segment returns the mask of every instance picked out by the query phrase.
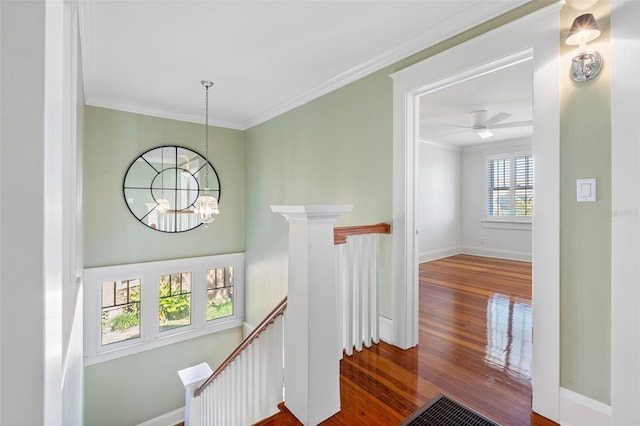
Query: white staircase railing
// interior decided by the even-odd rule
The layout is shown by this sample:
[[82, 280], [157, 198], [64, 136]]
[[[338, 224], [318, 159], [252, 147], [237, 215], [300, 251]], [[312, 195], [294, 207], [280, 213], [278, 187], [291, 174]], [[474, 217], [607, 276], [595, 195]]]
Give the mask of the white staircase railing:
[[342, 299], [338, 305], [340, 309], [339, 323], [342, 335], [341, 347], [348, 356], [352, 355], [354, 350], [361, 351], [363, 346], [370, 347], [372, 343], [379, 343], [379, 336], [377, 270], [378, 236], [370, 234], [349, 237], [348, 244], [336, 245], [339, 289], [339, 295]]
[[[284, 399], [284, 380], [285, 350], [284, 333], [287, 298], [285, 298], [222, 364], [213, 374], [209, 366], [204, 363], [179, 372], [186, 389], [185, 426], [241, 426], [253, 424], [276, 413], [279, 405]], [[379, 342], [379, 290], [381, 255], [381, 234], [388, 234], [390, 230], [387, 224], [368, 226], [334, 228], [335, 256], [335, 275], [338, 289], [337, 324], [341, 350], [348, 355]]]
[[279, 317], [251, 344], [208, 386], [204, 388], [201, 394], [202, 401], [200, 415], [202, 425], [251, 425], [276, 413], [278, 404], [283, 402], [283, 341], [284, 315]]
[[381, 234], [387, 234], [391, 231], [388, 224], [379, 224], [370, 226], [336, 228], [335, 232], [337, 276], [339, 291], [339, 299], [338, 303], [339, 311], [339, 328], [341, 335], [341, 347], [348, 356], [353, 355], [353, 350], [362, 351], [363, 346], [368, 347], [380, 341], [379, 310], [379, 291], [381, 256]]
[[186, 389], [185, 418], [185, 426], [195, 425], [218, 426], [240, 426], [249, 425], [278, 412], [278, 404], [283, 401], [284, 377], [283, 365], [284, 355], [284, 325], [287, 302], [286, 297], [214, 372], [201, 364], [178, 372]]

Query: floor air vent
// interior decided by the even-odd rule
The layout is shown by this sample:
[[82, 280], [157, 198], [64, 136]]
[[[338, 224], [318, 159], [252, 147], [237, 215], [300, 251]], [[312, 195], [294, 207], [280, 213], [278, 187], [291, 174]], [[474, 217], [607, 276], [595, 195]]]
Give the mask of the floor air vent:
[[500, 426], [492, 421], [450, 398], [443, 394], [440, 394], [403, 422], [400, 426]]

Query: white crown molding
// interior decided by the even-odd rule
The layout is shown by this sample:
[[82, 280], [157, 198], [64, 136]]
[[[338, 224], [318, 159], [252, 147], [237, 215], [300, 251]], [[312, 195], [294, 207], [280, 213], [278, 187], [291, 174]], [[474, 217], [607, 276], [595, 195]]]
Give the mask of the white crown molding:
[[[490, 12], [486, 12], [486, 4], [479, 0], [461, 13], [456, 14], [420, 35], [410, 39], [385, 53], [336, 75], [328, 80], [309, 89], [242, 122], [212, 121], [212, 125], [239, 130], [245, 130], [282, 114], [371, 74], [421, 51], [529, 2], [529, 0], [516, 0], [508, 2], [498, 2]], [[93, 16], [93, 1], [80, 1], [80, 30], [83, 47], [82, 65], [85, 93], [91, 93], [93, 86], [94, 65], [93, 60], [94, 45], [85, 30]], [[87, 96], [85, 104], [89, 105], [159, 117], [202, 124], [202, 118], [198, 116], [128, 104]], [[454, 18], [457, 22], [454, 30], [450, 23]]]
[[[326, 94], [338, 89], [421, 51], [437, 44], [489, 20], [529, 2], [528, 0], [518, 0], [509, 2], [500, 3], [491, 13], [485, 13], [481, 0], [464, 11], [472, 11], [464, 16], [456, 15], [441, 23], [439, 27], [434, 28], [399, 45], [395, 48], [366, 62], [351, 68], [316, 86], [280, 104], [270, 108], [250, 118], [243, 123], [245, 130], [293, 109]], [[455, 30], [449, 30], [452, 26], [448, 24], [452, 18], [463, 19], [462, 25], [457, 25]]]
[[[87, 97], [85, 101], [86, 105], [110, 109], [139, 114], [156, 117], [169, 119], [200, 124], [204, 124], [204, 118], [199, 115], [194, 115], [143, 107], [144, 106], [126, 104], [126, 103], [115, 102], [103, 99], [91, 97]], [[240, 123], [213, 119], [209, 118], [209, 125], [238, 130], [245, 130], [246, 128]]]

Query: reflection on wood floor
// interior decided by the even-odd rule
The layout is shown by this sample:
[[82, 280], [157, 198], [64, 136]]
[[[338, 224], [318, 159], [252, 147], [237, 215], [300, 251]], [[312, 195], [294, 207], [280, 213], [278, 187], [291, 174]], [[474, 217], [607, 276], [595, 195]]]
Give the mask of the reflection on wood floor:
[[[531, 406], [531, 263], [462, 255], [420, 264], [420, 303], [419, 346], [405, 351], [382, 342], [341, 361], [341, 412], [321, 424], [325, 425], [396, 425], [441, 392], [503, 425], [529, 425]], [[552, 424], [539, 417], [535, 424]], [[285, 422], [269, 424], [293, 424]]]

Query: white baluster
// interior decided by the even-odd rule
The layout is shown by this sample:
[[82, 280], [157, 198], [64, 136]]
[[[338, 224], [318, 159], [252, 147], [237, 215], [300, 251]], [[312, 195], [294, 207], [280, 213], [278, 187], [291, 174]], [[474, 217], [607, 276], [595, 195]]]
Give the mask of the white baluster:
[[372, 311], [371, 314], [371, 325], [372, 323], [371, 335], [373, 343], [379, 343], [379, 311], [378, 307], [379, 291], [379, 272], [380, 264], [379, 259], [380, 251], [379, 249], [381, 241], [380, 237], [377, 233], [373, 238], [373, 249], [372, 256], [373, 262], [371, 287], [372, 285], [371, 296]]
[[371, 310], [371, 275], [372, 271], [371, 246], [371, 235], [365, 235], [361, 236], [363, 253], [362, 264], [362, 296], [363, 300], [362, 321], [362, 334], [364, 346], [369, 347], [371, 346], [371, 326], [370, 322]]
[[362, 272], [363, 255], [362, 238], [355, 238], [353, 242], [355, 251], [354, 264], [354, 284], [355, 292], [354, 296], [355, 306], [355, 312], [354, 325], [355, 331], [354, 335], [355, 339], [355, 349], [358, 351], [362, 351], [362, 343], [363, 339], [362, 330], [362, 321], [363, 295], [362, 293], [363, 287], [362, 283], [364, 274]]
[[346, 307], [344, 290], [346, 285], [344, 275], [344, 244], [335, 244], [336, 264], [336, 281], [338, 284], [337, 312], [338, 334], [340, 341], [338, 358], [342, 360], [343, 352], [347, 348], [345, 328], [345, 315]]
[[347, 240], [347, 242], [344, 246], [342, 259], [343, 261], [342, 269], [343, 291], [343, 320], [344, 346], [346, 354], [349, 356], [353, 354], [353, 313], [353, 303], [354, 305], [353, 296], [351, 267], [352, 263], [351, 254], [352, 248]]

